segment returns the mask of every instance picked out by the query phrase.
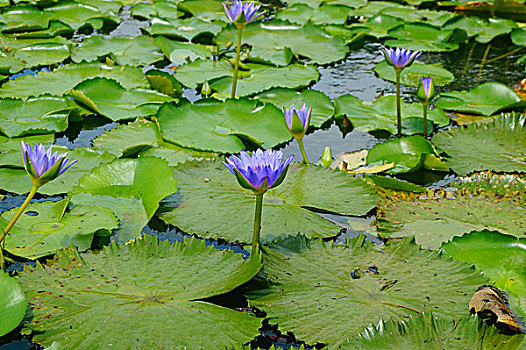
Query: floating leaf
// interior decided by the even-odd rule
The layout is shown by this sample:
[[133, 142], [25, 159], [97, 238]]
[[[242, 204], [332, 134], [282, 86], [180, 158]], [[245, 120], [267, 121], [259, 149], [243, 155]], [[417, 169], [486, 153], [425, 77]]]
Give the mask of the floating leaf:
[[318, 25], [325, 25], [329, 24], [342, 25], [346, 23], [348, 16], [349, 8], [345, 6], [330, 5], [324, 4], [317, 8], [313, 8], [308, 5], [299, 3], [281, 9], [276, 12], [276, 19], [279, 20], [289, 21], [290, 23], [294, 23], [302, 25], [309, 21]]
[[236, 153], [245, 149], [244, 140], [255, 143], [264, 148], [269, 148], [290, 140], [291, 136], [287, 128], [283, 112], [270, 104], [261, 106], [256, 102], [246, 99], [230, 99], [224, 102], [209, 99], [200, 101], [195, 104], [186, 103], [179, 106], [172, 104], [166, 104], [159, 111], [157, 116], [163, 138], [178, 145], [203, 151], [212, 151], [226, 153]]
[[7, 73], [15, 73], [23, 69], [38, 66], [54, 64], [62, 62], [70, 56], [69, 48], [66, 43], [52, 39], [44, 40], [41, 39], [23, 40], [18, 41], [2, 37], [3, 47], [0, 54], [0, 71]]
[[[396, 95], [387, 95], [379, 97], [376, 101], [370, 102], [360, 100], [358, 97], [349, 94], [338, 97], [335, 101], [335, 116], [339, 118], [345, 115], [357, 130], [363, 131], [386, 130], [393, 134], [397, 133], [396, 110]], [[402, 130], [404, 134], [409, 134], [422, 133], [423, 127], [423, 112], [421, 103], [415, 103], [409, 104], [402, 102], [401, 106], [402, 116]], [[433, 123], [440, 127], [449, 124], [449, 119], [441, 109], [433, 109], [428, 112], [428, 128], [433, 129]]]
[[38, 96], [48, 94], [60, 96], [74, 88], [79, 83], [84, 80], [96, 77], [104, 77], [118, 81], [121, 85], [127, 89], [139, 87], [146, 87], [148, 84], [141, 69], [142, 68], [125, 66], [119, 67], [111, 67], [103, 64], [95, 63], [85, 63], [81, 64], [71, 64], [59, 67], [55, 70], [51, 72], [41, 72], [34, 76], [28, 74], [4, 83], [0, 92], [0, 97], [4, 98], [8, 97], [25, 98], [32, 96]]
[[172, 19], [168, 21], [156, 18], [151, 19], [151, 25], [145, 29], [150, 35], [162, 35], [176, 39], [189, 41], [200, 35], [216, 36], [223, 29], [225, 22], [213, 22], [204, 20], [196, 17], [181, 19]]
[[320, 239], [308, 240], [298, 235], [273, 243], [263, 251], [265, 264], [260, 276], [266, 280], [268, 288], [255, 290], [248, 295], [250, 304], [266, 311], [270, 323], [278, 323], [281, 331], [293, 332], [297, 338], [311, 344], [319, 342], [326, 344], [333, 350], [370, 324], [378, 324], [379, 320], [400, 319], [432, 311], [436, 316], [458, 318], [467, 313], [465, 308], [471, 295], [485, 279], [469, 265], [441, 257], [439, 253], [422, 250], [410, 239], [385, 245], [374, 245], [361, 235], [341, 245], [325, 243]]
[[4, 134], [10, 137], [15, 137], [29, 134], [52, 133], [61, 132], [67, 129], [68, 125], [68, 119], [74, 108], [70, 106], [65, 98], [49, 96], [44, 96], [37, 98], [31, 98], [26, 101], [19, 99], [14, 99], [8, 98], [0, 100], [0, 131]]
[[[410, 86], [418, 87], [422, 77], [426, 77], [431, 76], [433, 80], [433, 84], [436, 86], [442, 86], [450, 84], [455, 78], [453, 74], [446, 69], [441, 67], [440, 65], [430, 64], [426, 64], [416, 61], [412, 65], [401, 72], [400, 81], [403, 84]], [[375, 66], [374, 70], [381, 78], [392, 82], [396, 82], [396, 75], [393, 67], [388, 65], [385, 60], [379, 63]]]
[[[261, 234], [263, 241], [269, 241], [275, 237], [290, 234], [302, 233], [308, 236], [331, 236], [337, 234], [341, 228], [304, 208], [312, 208], [347, 215], [364, 215], [376, 205], [376, 195], [373, 189], [358, 178], [354, 178], [341, 172], [315, 166], [304, 166], [293, 164], [290, 168], [284, 181], [280, 186], [270, 190], [264, 195]], [[195, 233], [201, 236], [225, 239], [229, 241], [251, 242], [255, 199], [252, 191], [241, 188], [232, 174], [220, 162], [195, 162], [177, 168], [180, 189], [178, 193], [180, 199], [170, 211], [163, 210], [160, 216], [163, 220], [176, 226], [187, 232]], [[234, 209], [236, 218], [231, 220]]]
[[228, 349], [234, 344], [243, 343], [255, 337], [261, 324], [261, 319], [200, 300], [227, 292], [251, 279], [261, 267], [261, 257], [257, 255], [246, 260], [229, 250], [220, 251], [206, 245], [204, 241], [194, 238], [187, 238], [182, 242], [160, 242], [154, 237], [147, 236], [127, 245], [112, 244], [101, 252], [80, 254], [74, 249], [66, 249], [57, 252], [57, 257], [44, 267], [38, 262], [36, 268], [26, 267], [19, 279], [32, 306], [32, 318], [25, 330], [34, 332], [32, 340], [46, 347], [56, 342], [68, 348], [103, 348], [114, 347], [119, 349], [129, 347], [131, 338], [135, 347], [143, 349], [170, 347], [192, 349]]
[[281, 109], [285, 108], [289, 109], [293, 104], [299, 108], [305, 103], [308, 107], [312, 107], [310, 125], [319, 128], [333, 116], [334, 112], [334, 105], [330, 98], [322, 92], [310, 89], [299, 92], [291, 89], [275, 88], [258, 95], [254, 98], [267, 103], [272, 103]]
[[461, 29], [465, 31], [468, 36], [476, 36], [476, 41], [484, 44], [488, 43], [497, 36], [510, 33], [513, 29], [518, 27], [513, 20], [494, 18], [483, 19], [476, 16], [455, 16], [449, 20], [444, 24], [443, 29], [450, 30], [457, 30]]
[[379, 15], [368, 19], [366, 22], [360, 23], [353, 23], [350, 28], [352, 33], [372, 36], [376, 38], [382, 38], [388, 36], [388, 31], [404, 23], [402, 19], [395, 17], [387, 15]]
[[222, 5], [222, 3], [216, 0], [186, 0], [179, 2], [177, 8], [182, 11], [189, 13], [194, 16], [207, 20], [218, 20], [227, 21], [227, 19], [224, 8]]
[[433, 138], [434, 145], [450, 157], [446, 159], [448, 165], [457, 173], [463, 175], [476, 171], [485, 170], [491, 170], [505, 172], [526, 172], [526, 116], [517, 114], [510, 114], [497, 117], [491, 124], [470, 124], [464, 128], [453, 128], [437, 133]]
[[115, 236], [116, 241], [124, 242], [140, 236], [142, 229], [153, 216], [159, 205], [160, 200], [177, 191], [177, 181], [174, 177], [173, 170], [166, 161], [158, 158], [142, 157], [135, 159], [119, 159], [107, 164], [103, 164], [79, 180], [79, 184], [73, 189], [72, 202], [87, 205], [100, 205], [113, 209], [120, 221], [120, 227]]
[[441, 93], [436, 101], [436, 106], [448, 110], [471, 113], [489, 116], [503, 110], [516, 108], [523, 109], [526, 107], [526, 101], [522, 101], [515, 91], [500, 83], [494, 82], [489, 82], [478, 86], [469, 91], [465, 91], [445, 93]]
[[[526, 225], [526, 209], [514, 200], [512, 192], [503, 198], [500, 192], [482, 190], [482, 188], [473, 190], [461, 188], [454, 192], [432, 191], [421, 195], [391, 192], [387, 192], [381, 196], [378, 221], [380, 230], [383, 236], [391, 237], [416, 236], [416, 242], [426, 248], [436, 249], [456, 236], [460, 236], [475, 230], [480, 231], [486, 229], [517, 237], [524, 237]], [[508, 181], [502, 180], [496, 187], [501, 188], [507, 185]]]
[[[348, 49], [343, 39], [338, 37], [333, 37], [326, 32], [321, 28], [309, 22], [304, 25], [297, 25], [284, 21], [275, 20], [271, 22], [257, 22], [247, 25], [243, 31], [242, 42], [251, 45], [250, 58], [256, 60], [270, 62], [277, 65], [284, 66], [290, 64], [293, 56], [307, 58], [309, 63], [326, 64], [341, 60], [346, 56]], [[236, 30], [234, 26], [229, 26], [217, 36], [216, 41], [224, 44], [231, 41], [236, 42]]]
[[367, 155], [367, 164], [380, 162], [389, 163], [394, 162], [396, 165], [387, 172], [391, 173], [402, 173], [414, 171], [422, 167], [430, 170], [443, 171], [448, 171], [449, 169], [438, 157], [436, 150], [428, 140], [418, 135], [408, 137], [400, 138], [374, 145]]
[[[89, 249], [95, 233], [107, 234], [118, 227], [118, 221], [111, 210], [98, 206], [88, 206], [78, 205], [68, 210], [67, 206], [70, 200], [65, 199], [58, 202], [51, 202], [33, 203], [29, 205], [26, 214], [22, 215], [6, 237], [5, 242], [5, 250], [14, 255], [29, 259], [34, 259], [53, 254], [58, 248], [67, 247], [73, 244], [81, 250]], [[19, 209], [15, 208], [3, 213], [0, 217], [1, 226], [5, 226]]]
[[361, 349], [366, 350], [387, 349], [422, 350], [465, 349], [473, 348], [486, 350], [495, 349], [523, 349], [526, 344], [525, 337], [521, 335], [510, 336], [503, 334], [494, 327], [488, 327], [475, 316], [463, 317], [459, 320], [454, 320], [435, 316], [434, 314], [429, 313], [412, 317], [406, 322], [391, 320], [386, 322], [382, 321], [376, 326], [371, 326], [365, 329], [354, 342], [342, 346], [342, 350]]
[[427, 51], [432, 52], [453, 51], [458, 49], [459, 45], [456, 41], [452, 40], [453, 31], [443, 30], [437, 27], [421, 22], [419, 23], [406, 23], [398, 27], [396, 27], [388, 31], [388, 35], [397, 39], [389, 39], [385, 41], [385, 45], [391, 47], [400, 47], [427, 52]]
[[0, 313], [2, 316], [0, 319], [0, 337], [8, 333], [17, 327], [23, 319], [26, 312], [27, 302], [21, 287], [18, 283], [15, 278], [10, 277], [9, 274], [0, 271]]
[[137, 3], [131, 8], [131, 12], [134, 17], [139, 17], [147, 19], [160, 18], [168, 20], [175, 20], [179, 18], [182, 13], [178, 9], [178, 4], [165, 1], [157, 1], [154, 3]]
[[73, 89], [70, 93], [77, 103], [95, 113], [106, 117], [114, 121], [154, 115], [164, 102], [172, 100], [172, 98], [158, 92], [141, 88], [126, 89], [116, 81], [104, 78], [93, 78], [82, 82]]
[[161, 50], [168, 59], [174, 64], [178, 66], [190, 61], [194, 61], [198, 59], [205, 59], [211, 57], [212, 53], [209, 49], [204, 46], [199, 44], [187, 43], [169, 39], [163, 36], [159, 36], [154, 39], [156, 44]]
[[22, 148], [21, 141], [24, 140], [28, 144], [32, 145], [36, 143], [52, 144], [54, 141], [54, 134], [42, 134], [40, 135], [27, 136], [19, 138], [8, 138], [0, 135], [0, 167], [16, 167], [21, 168], [23, 167], [22, 152]]

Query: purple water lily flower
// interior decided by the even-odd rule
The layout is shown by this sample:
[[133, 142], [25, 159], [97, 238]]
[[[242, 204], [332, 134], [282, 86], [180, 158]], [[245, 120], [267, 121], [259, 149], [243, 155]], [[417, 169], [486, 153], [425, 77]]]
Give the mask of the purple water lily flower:
[[398, 48], [395, 49], [391, 48], [385, 48], [380, 51], [384, 56], [387, 63], [392, 66], [401, 71], [405, 68], [409, 67], [414, 61], [417, 58], [422, 54], [418, 50], [413, 52], [407, 49], [403, 48], [402, 49]]
[[39, 187], [48, 182], [53, 180], [62, 174], [78, 161], [74, 160], [68, 164], [70, 158], [66, 158], [66, 152], [60, 155], [56, 152], [52, 154], [52, 148], [51, 146], [46, 150], [42, 143], [40, 144], [35, 143], [33, 148], [21, 140], [22, 145], [24, 166], [32, 181], [35, 187]]
[[294, 104], [288, 110], [284, 108], [284, 113], [288, 129], [295, 138], [302, 138], [305, 134], [308, 128], [310, 120], [310, 115], [313, 107], [307, 109], [306, 105], [304, 102], [301, 109], [296, 108]]
[[421, 77], [421, 81], [417, 92], [417, 98], [423, 103], [428, 103], [434, 97], [435, 93], [434, 85], [431, 77]]
[[260, 148], [250, 156], [242, 150], [239, 157], [233, 156], [227, 159], [227, 163], [223, 163], [236, 177], [240, 185], [244, 188], [249, 189], [259, 194], [265, 193], [269, 189], [277, 186], [283, 182], [293, 157], [292, 155], [282, 162], [283, 155], [281, 151], [275, 151], [268, 149], [263, 152]]
[[260, 9], [260, 5], [255, 5], [252, 1], [243, 2], [240, 0], [235, 0], [234, 2], [227, 5], [227, 3], [223, 2], [224, 9], [227, 16], [232, 23], [243, 26], [253, 21], [258, 18], [266, 12], [264, 11], [258, 14], [255, 13]]

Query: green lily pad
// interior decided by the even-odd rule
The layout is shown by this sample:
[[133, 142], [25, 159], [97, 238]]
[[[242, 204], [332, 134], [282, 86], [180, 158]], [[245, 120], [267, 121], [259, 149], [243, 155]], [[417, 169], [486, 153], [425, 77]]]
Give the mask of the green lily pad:
[[212, 151], [226, 153], [236, 153], [245, 149], [244, 140], [249, 141], [265, 148], [270, 148], [287, 141], [292, 138], [287, 128], [283, 113], [271, 104], [261, 105], [253, 100], [243, 99], [229, 99], [224, 102], [210, 99], [200, 101], [194, 104], [186, 103], [179, 106], [172, 104], [165, 104], [159, 111], [157, 116], [163, 138], [168, 141], [186, 148], [191, 148], [202, 151]]
[[55, 70], [51, 72], [41, 72], [34, 76], [28, 74], [13, 80], [10, 80], [3, 84], [0, 93], [0, 97], [26, 98], [32, 96], [38, 96], [46, 94], [60, 96], [74, 88], [79, 83], [87, 79], [97, 77], [103, 77], [116, 80], [124, 87], [128, 89], [139, 87], [147, 87], [148, 83], [140, 67], [119, 66], [111, 67], [104, 64], [94, 63], [83, 63], [81, 64], [71, 64], [59, 67]]
[[[143, 349], [170, 347], [192, 350], [203, 349], [229, 349], [233, 344], [244, 343], [255, 337], [261, 324], [260, 318], [202, 301], [206, 298], [228, 292], [251, 279], [261, 267], [261, 259], [259, 255], [243, 260], [242, 256], [231, 251], [220, 251], [206, 245], [204, 241], [194, 238], [187, 238], [182, 242], [171, 243], [149, 236], [145, 237], [127, 245], [118, 245], [113, 243], [98, 253], [79, 254], [75, 249], [66, 249], [57, 252], [56, 258], [45, 266], [38, 263], [36, 268], [26, 267], [19, 278], [27, 297], [31, 300], [33, 316], [25, 331], [33, 334], [32, 340], [46, 347], [59, 344], [67, 348], [125, 348], [130, 346], [131, 338], [135, 347]], [[105, 330], [101, 333], [101, 324]]]
[[[29, 259], [34, 259], [53, 254], [58, 248], [67, 247], [73, 244], [81, 250], [89, 249], [95, 233], [106, 235], [118, 226], [118, 220], [110, 209], [99, 206], [88, 206], [78, 205], [68, 210], [68, 198], [58, 202], [51, 202], [33, 203], [28, 206], [25, 213], [18, 220], [5, 239], [5, 250], [14, 255]], [[1, 226], [5, 227], [19, 209], [15, 208], [3, 213], [0, 217]]]
[[200, 35], [206, 35], [215, 36], [220, 33], [226, 22], [214, 22], [208, 21], [195, 17], [185, 19], [173, 19], [168, 21], [157, 18], [152, 19], [150, 26], [144, 29], [151, 35], [161, 35], [182, 40], [187, 40], [189, 41]]
[[0, 71], [6, 73], [16, 73], [23, 69], [38, 66], [59, 63], [63, 61], [70, 56], [69, 45], [61, 40], [43, 40], [39, 39], [23, 40], [14, 40], [4, 37], [0, 38], [4, 44], [0, 50]]
[[431, 312], [440, 317], [459, 318], [467, 313], [467, 305], [471, 296], [486, 279], [471, 266], [442, 257], [438, 253], [422, 250], [410, 239], [385, 245], [375, 245], [361, 235], [341, 245], [325, 243], [320, 239], [308, 240], [301, 236], [291, 237], [271, 244], [264, 252], [265, 265], [260, 275], [267, 283], [266, 289], [255, 290], [248, 295], [250, 304], [266, 311], [270, 323], [278, 323], [281, 331], [293, 332], [297, 338], [311, 344], [319, 342], [328, 345], [330, 349], [336, 349], [370, 324], [378, 324], [379, 320], [404, 319], [422, 312]]
[[[296, 164], [291, 165], [284, 181], [281, 185], [268, 191], [264, 196], [263, 202], [261, 236], [262, 241], [269, 241], [276, 237], [289, 234], [303, 233], [308, 236], [319, 236], [326, 237], [336, 235], [341, 228], [306, 208], [311, 208], [346, 215], [364, 215], [376, 205], [376, 195], [374, 189], [360, 179], [351, 177], [341, 172], [317, 166], [301, 166]], [[251, 242], [255, 201], [255, 196], [252, 191], [241, 188], [235, 178], [225, 166], [218, 162], [194, 162], [176, 168], [180, 189], [178, 193], [180, 200], [175, 203], [175, 208], [164, 208], [160, 214], [161, 219], [180, 228], [185, 232], [194, 233], [204, 237], [222, 238], [228, 241]], [[235, 211], [235, 220], [232, 220], [232, 211]]]
[[484, 275], [488, 277], [497, 288], [503, 289], [519, 300], [523, 310], [526, 309], [526, 263], [526, 236], [522, 238], [518, 238], [496, 232], [484, 230], [480, 232], [474, 232], [460, 237], [456, 237], [449, 242], [442, 245], [442, 249], [449, 255], [457, 260], [472, 264], [484, 271]]
[[185, 0], [180, 2], [179, 1], [177, 8], [181, 11], [191, 14], [193, 16], [201, 18], [207, 20], [217, 20], [228, 21], [225, 12], [222, 2], [215, 0]]
[[443, 29], [449, 30], [460, 29], [464, 30], [468, 36], [476, 36], [476, 41], [484, 44], [488, 43], [497, 36], [507, 34], [517, 27], [516, 23], [512, 20], [495, 18], [483, 19], [476, 16], [455, 16], [444, 24]]
[[199, 44], [187, 43], [174, 40], [161, 36], [157, 36], [155, 40], [156, 45], [160, 48], [164, 55], [174, 64], [178, 66], [188, 62], [194, 61], [198, 59], [206, 59], [212, 56], [212, 52], [204, 46]]
[[370, 164], [379, 162], [388, 163], [394, 162], [395, 166], [386, 172], [390, 173], [404, 173], [414, 171], [422, 167], [426, 169], [440, 171], [449, 171], [448, 166], [438, 158], [438, 153], [431, 143], [426, 139], [418, 135], [407, 137], [399, 138], [374, 145], [367, 155], [367, 163]]
[[492, 115], [500, 111], [515, 108], [523, 110], [526, 108], [526, 101], [522, 101], [519, 95], [514, 91], [501, 83], [495, 82], [489, 82], [478, 86], [469, 91], [452, 92], [446, 93], [441, 93], [436, 101], [436, 106], [447, 110], [477, 114], [488, 116]]
[[512, 41], [515, 45], [526, 46], [526, 30], [524, 29], [513, 29], [510, 35], [510, 37]]
[[[239, 71], [236, 92], [236, 96], [245, 96], [260, 92], [275, 87], [296, 88], [308, 86], [312, 82], [317, 80], [319, 76], [318, 70], [314, 67], [301, 65], [292, 65], [285, 67], [274, 67], [266, 65], [250, 63], [245, 65], [247, 70], [243, 70]], [[230, 95], [234, 71], [234, 67], [227, 61], [197, 60], [196, 61], [179, 67], [175, 75], [176, 79], [186, 86], [192, 88], [197, 88], [197, 85], [209, 81], [212, 90]]]
[[[45, 184], [39, 188], [38, 193], [43, 194], [52, 195], [69, 192], [77, 183], [80, 178], [91, 171], [95, 167], [99, 166], [100, 164], [110, 162], [115, 158], [112, 154], [97, 152], [87, 148], [77, 148], [71, 151], [65, 147], [54, 146], [52, 151], [56, 151], [60, 154], [66, 152], [71, 160], [79, 161], [73, 165], [64, 173], [54, 180]], [[18, 160], [16, 167], [4, 168], [0, 168], [0, 177], [6, 180], [1, 183], [1, 188], [6, 191], [22, 194], [30, 191], [32, 185], [29, 176], [23, 166], [23, 160], [21, 156], [21, 152], [17, 152], [16, 157]]]
[[433, 52], [452, 51], [457, 50], [459, 46], [458, 42], [454, 41], [452, 34], [453, 34], [453, 30], [443, 30], [440, 28], [424, 23], [406, 23], [398, 27], [396, 27], [388, 31], [389, 36], [395, 37], [395, 39], [389, 39], [385, 41], [385, 45], [391, 47], [400, 47], [427, 52]]
[[107, 38], [100, 36], [92, 36], [85, 39], [74, 48], [71, 55], [74, 62], [79, 63], [83, 61], [89, 62], [97, 60], [104, 57], [109, 57], [115, 62], [120, 65], [128, 65], [132, 66], [149, 65], [164, 59], [163, 55], [159, 50], [153, 38], [147, 36], [129, 37], [125, 37], [121, 36], [117, 37]]
[[110, 153], [118, 157], [130, 157], [130, 158], [151, 156], [166, 159], [169, 163], [171, 167], [189, 160], [201, 158], [215, 158], [216, 154], [208, 152], [201, 152], [194, 150], [180, 147], [170, 143], [164, 142], [158, 132], [156, 123], [141, 119], [136, 122], [118, 126], [106, 132], [92, 141], [94, 149]]
[[282, 110], [285, 108], [289, 109], [294, 104], [298, 109], [305, 103], [308, 107], [312, 107], [310, 125], [319, 128], [326, 122], [331, 119], [334, 113], [334, 105], [330, 98], [322, 92], [314, 90], [304, 90], [300, 92], [291, 89], [275, 88], [258, 95], [254, 98], [267, 103], [271, 103]]
[[70, 93], [77, 103], [94, 113], [104, 116], [114, 121], [154, 115], [162, 104], [173, 99], [173, 98], [155, 91], [141, 88], [126, 89], [116, 81], [104, 78], [93, 78], [82, 82], [73, 89]]
[[523, 349], [526, 344], [524, 335], [505, 335], [495, 327], [488, 326], [475, 315], [462, 317], [458, 320], [437, 317], [431, 313], [415, 316], [406, 322], [392, 320], [385, 322], [381, 321], [378, 325], [366, 328], [357, 339], [343, 346], [341, 350], [360, 349], [387, 349], [422, 350], [463, 349], [475, 348], [484, 350], [495, 349]]
[[95, 169], [89, 174], [80, 179], [78, 184], [73, 190], [72, 202], [87, 205], [97, 204], [112, 209], [120, 219], [120, 227], [115, 236], [116, 242], [125, 242], [141, 235], [142, 229], [153, 216], [159, 205], [160, 200], [177, 191], [177, 181], [174, 177], [173, 169], [167, 165], [167, 161], [158, 158], [143, 157], [135, 159], [119, 159], [107, 164], [102, 165]]
[[[526, 230], [526, 208], [515, 201], [513, 192], [504, 196], [500, 193], [478, 187], [471, 189], [460, 188], [453, 192], [436, 191], [420, 195], [394, 192], [386, 192], [381, 198], [379, 209], [381, 215], [377, 218], [382, 236], [393, 237], [416, 236], [416, 242], [426, 248], [437, 249], [445, 242], [449, 241], [457, 236], [461, 236], [472, 231], [492, 230], [516, 237], [524, 237]], [[509, 185], [509, 181], [503, 180], [494, 187], [501, 187]]]
[[447, 154], [449, 158], [446, 158], [447, 164], [456, 172], [462, 175], [481, 170], [490, 170], [506, 172], [526, 172], [526, 115], [508, 114], [497, 117], [491, 124], [481, 124], [473, 123], [464, 128], [453, 128], [438, 133], [433, 137], [433, 141], [437, 148]]
[[10, 277], [9, 274], [0, 271], [0, 313], [2, 317], [0, 320], [0, 337], [8, 333], [17, 327], [23, 319], [25, 315], [27, 306], [27, 301], [21, 287], [18, 283], [15, 278]]
[[357, 34], [362, 33], [363, 35], [367, 35], [372, 36], [376, 38], [382, 38], [388, 36], [388, 31], [404, 23], [402, 19], [395, 17], [387, 15], [378, 15], [373, 17], [362, 23], [353, 23], [350, 27], [352, 33]]
[[330, 5], [324, 4], [317, 8], [314, 8], [305, 4], [298, 3], [288, 7], [281, 9], [276, 12], [276, 19], [280, 20], [289, 21], [290, 23], [294, 23], [302, 25], [308, 21], [318, 25], [334, 24], [335, 25], [343, 25], [346, 23], [348, 16], [349, 8], [345, 6]]
[[22, 152], [21, 140], [23, 140], [27, 143], [31, 145], [35, 143], [42, 143], [46, 145], [52, 144], [54, 141], [54, 134], [40, 134], [36, 135], [22, 137], [18, 138], [11, 138], [5, 137], [0, 135], [0, 167], [17, 167], [19, 168], [23, 167]]
[[52, 133], [61, 132], [67, 129], [69, 116], [73, 112], [74, 108], [70, 106], [65, 98], [49, 96], [43, 96], [36, 98], [30, 98], [26, 101], [19, 99], [14, 99], [8, 98], [0, 100], [0, 131], [7, 136], [12, 137], [23, 136], [29, 134]]
[[[379, 97], [376, 101], [370, 102], [360, 100], [358, 97], [349, 94], [338, 97], [335, 101], [335, 114], [336, 118], [341, 118], [345, 115], [352, 124], [354, 128], [360, 131], [386, 130], [393, 134], [397, 133], [396, 108], [396, 95], [387, 95]], [[401, 105], [402, 121], [402, 133], [408, 135], [423, 132], [423, 106], [419, 103], [415, 103], [409, 104], [402, 101]], [[435, 124], [440, 127], [445, 126], [449, 124], [449, 119], [443, 111], [439, 109], [428, 110], [428, 129], [433, 130]]]
[[[268, 62], [281, 66], [290, 64], [293, 56], [307, 59], [307, 63], [320, 64], [326, 64], [344, 59], [348, 51], [348, 49], [343, 39], [338, 37], [333, 37], [326, 32], [321, 28], [309, 22], [303, 25], [292, 24], [286, 21], [275, 20], [271, 22], [259, 22], [250, 24], [245, 27], [243, 31], [242, 42], [251, 45], [251, 50], [249, 56], [252, 60]], [[229, 26], [217, 36], [216, 42], [224, 44], [230, 42], [236, 42], [237, 31], [234, 26]]]
[[183, 13], [178, 10], [178, 4], [173, 2], [165, 1], [157, 1], [153, 3], [146, 3], [140, 2], [135, 4], [131, 9], [131, 13], [134, 17], [138, 17], [148, 19], [159, 18], [167, 20], [177, 20]]
[[[442, 86], [450, 84], [455, 78], [453, 74], [446, 69], [441, 67], [440, 65], [430, 64], [426, 64], [416, 61], [409, 67], [403, 70], [400, 76], [400, 83], [410, 86], [418, 87], [422, 77], [432, 77], [433, 83], [436, 86]], [[385, 60], [378, 63], [373, 70], [378, 74], [380, 78], [393, 82], [396, 82], [396, 75], [393, 67], [388, 65]]]

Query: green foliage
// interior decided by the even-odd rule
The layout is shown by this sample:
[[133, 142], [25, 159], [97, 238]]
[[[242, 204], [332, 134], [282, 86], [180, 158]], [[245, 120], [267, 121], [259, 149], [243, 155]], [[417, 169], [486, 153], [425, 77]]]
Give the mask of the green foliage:
[[448, 258], [441, 257], [439, 253], [422, 250], [410, 239], [385, 245], [374, 245], [362, 235], [341, 245], [325, 243], [320, 239], [309, 240], [301, 236], [289, 237], [271, 244], [264, 252], [265, 265], [260, 275], [267, 283], [266, 289], [254, 289], [248, 296], [251, 304], [266, 311], [270, 323], [278, 323], [281, 331], [293, 332], [296, 337], [312, 344], [319, 342], [326, 344], [333, 349], [353, 338], [366, 326], [391, 319], [399, 320], [423, 312], [433, 312], [440, 317], [451, 317], [456, 319], [468, 314], [467, 306], [471, 295], [485, 280], [480, 273], [467, 264], [456, 262]]
[[459, 45], [452, 36], [453, 32], [436, 27], [423, 22], [418, 23], [406, 23], [388, 31], [388, 35], [396, 38], [386, 40], [385, 46], [406, 48], [414, 50], [434, 52], [451, 51], [458, 49]]
[[[316, 166], [302, 166], [297, 164], [291, 165], [283, 183], [279, 186], [265, 193], [263, 203], [261, 237], [264, 242], [283, 235], [301, 233], [310, 236], [332, 236], [338, 233], [341, 228], [306, 208], [311, 208], [346, 215], [364, 215], [376, 205], [377, 198], [374, 190], [360, 179], [351, 177], [342, 172]], [[220, 162], [194, 162], [177, 168], [177, 177], [180, 185], [179, 198], [173, 209], [164, 208], [160, 216], [163, 220], [176, 226], [189, 233], [195, 233], [201, 236], [225, 239], [229, 241], [250, 242], [252, 237], [252, 231], [255, 202], [255, 196], [250, 190], [246, 190], [239, 186], [234, 176]], [[235, 212], [235, 220], [232, 219], [232, 212]]]
[[[433, 84], [436, 86], [442, 86], [450, 84], [455, 78], [453, 74], [439, 65], [431, 64], [426, 64], [416, 61], [412, 65], [401, 72], [400, 81], [401, 83], [409, 86], [418, 87], [421, 77], [431, 76], [433, 80]], [[393, 67], [389, 66], [385, 60], [377, 64], [374, 70], [381, 78], [392, 82], [396, 82], [396, 75]]]
[[161, 35], [183, 41], [189, 41], [201, 35], [205, 35], [215, 36], [223, 29], [225, 22], [212, 22], [194, 17], [183, 19], [172, 19], [167, 21], [156, 18], [153, 19], [150, 26], [145, 29], [150, 35]]
[[8, 333], [17, 327], [23, 319], [26, 312], [27, 302], [21, 287], [18, 283], [15, 278], [10, 277], [9, 274], [0, 271], [0, 313], [2, 316], [0, 319], [0, 337]]
[[47, 347], [56, 342], [68, 348], [128, 348], [132, 339], [134, 348], [143, 349], [170, 347], [192, 349], [222, 349], [248, 341], [258, 334], [261, 319], [203, 301], [205, 298], [225, 293], [250, 280], [261, 268], [261, 257], [257, 255], [245, 260], [240, 255], [228, 250], [220, 251], [206, 245], [204, 241], [196, 238], [188, 238], [181, 242], [160, 242], [156, 237], [147, 236], [127, 245], [112, 244], [98, 253], [90, 252], [82, 255], [72, 248], [57, 251], [57, 257], [46, 266], [37, 263], [36, 268], [26, 267], [19, 279], [32, 306], [32, 318], [26, 326], [26, 332], [33, 331], [33, 341]]
[[278, 10], [276, 14], [276, 19], [282, 20], [301, 25], [309, 21], [317, 25], [328, 25], [326, 24], [343, 25], [346, 23], [348, 16], [349, 8], [345, 6], [331, 5], [322, 4], [319, 8], [314, 8], [305, 4], [300, 3]]

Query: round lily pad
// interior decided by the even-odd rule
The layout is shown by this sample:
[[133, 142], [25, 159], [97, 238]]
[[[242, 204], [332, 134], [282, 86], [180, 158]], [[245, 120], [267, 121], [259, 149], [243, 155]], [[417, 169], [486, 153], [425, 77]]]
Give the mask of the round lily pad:
[[2, 316], [0, 319], [0, 337], [8, 333], [17, 327], [23, 319], [26, 312], [27, 302], [21, 287], [18, 283], [15, 278], [11, 277], [6, 273], [0, 270], [0, 313]]
[[[436, 86], [442, 86], [450, 84], [455, 78], [453, 74], [446, 69], [441, 67], [440, 65], [426, 64], [416, 61], [412, 65], [401, 72], [400, 81], [403, 84], [410, 86], [418, 87], [422, 77], [432, 77], [433, 84]], [[393, 67], [388, 65], [385, 60], [377, 64], [374, 70], [381, 78], [392, 82], [396, 82], [396, 75]]]
[[75, 249], [65, 249], [57, 252], [56, 258], [44, 266], [37, 262], [36, 268], [26, 267], [18, 278], [32, 306], [32, 317], [25, 330], [34, 334], [32, 340], [46, 347], [57, 343], [68, 348], [126, 348], [131, 346], [142, 349], [164, 348], [209, 349], [227, 349], [236, 344], [242, 344], [257, 335], [262, 320], [253, 316], [209, 303], [202, 299], [225, 293], [250, 280], [261, 268], [261, 257], [257, 255], [245, 260], [241, 254], [236, 254], [229, 250], [219, 251], [196, 238], [188, 238], [173, 244], [148, 236], [127, 245], [112, 244], [98, 253], [79, 254]]
[[[265, 193], [263, 200], [261, 237], [263, 241], [269, 241], [277, 236], [300, 233], [310, 236], [332, 236], [338, 233], [341, 228], [307, 208], [347, 215], [364, 215], [376, 205], [376, 192], [359, 178], [354, 178], [342, 172], [312, 165], [304, 166], [296, 164], [291, 165], [284, 181], [281, 185]], [[174, 203], [169, 204], [175, 208], [169, 209], [164, 207], [159, 216], [165, 221], [179, 227], [184, 231], [206, 237], [221, 238], [231, 241], [251, 242], [255, 201], [255, 196], [251, 191], [241, 188], [234, 177], [224, 165], [218, 162], [194, 162], [176, 168], [180, 189]], [[232, 219], [232, 212], [235, 212], [235, 220]]]
[[411, 238], [385, 245], [376, 245], [361, 235], [341, 245], [325, 243], [320, 239], [309, 240], [299, 235], [274, 242], [265, 249], [263, 257], [265, 264], [261, 274], [262, 283], [266, 282], [266, 288], [254, 290], [248, 294], [250, 304], [266, 311], [270, 323], [278, 323], [281, 331], [293, 332], [296, 337], [310, 344], [323, 343], [334, 349], [356, 336], [365, 327], [378, 324], [379, 320], [402, 319], [431, 311], [439, 317], [459, 318], [468, 314], [467, 305], [471, 296], [486, 279], [469, 264], [456, 262], [437, 253], [420, 249]]

